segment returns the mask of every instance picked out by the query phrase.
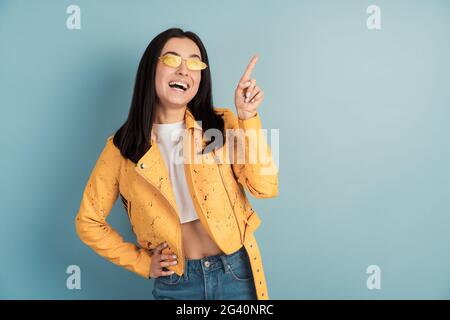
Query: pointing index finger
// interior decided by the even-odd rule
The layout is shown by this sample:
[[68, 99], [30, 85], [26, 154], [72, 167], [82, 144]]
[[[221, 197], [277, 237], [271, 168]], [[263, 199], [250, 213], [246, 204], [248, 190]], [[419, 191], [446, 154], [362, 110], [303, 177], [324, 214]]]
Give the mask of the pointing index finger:
[[247, 66], [247, 67], [242, 77], [240, 82], [246, 81], [250, 79], [250, 76], [259, 57], [259, 55], [257, 54], [253, 56], [251, 60]]

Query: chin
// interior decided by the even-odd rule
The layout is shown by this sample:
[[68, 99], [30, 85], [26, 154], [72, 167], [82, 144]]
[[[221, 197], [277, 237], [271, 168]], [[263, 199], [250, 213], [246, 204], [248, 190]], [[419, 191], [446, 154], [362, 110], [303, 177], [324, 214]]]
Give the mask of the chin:
[[190, 100], [184, 100], [172, 99], [168, 99], [167, 101], [167, 105], [170, 105], [176, 107], [182, 107], [188, 104]]
[[168, 97], [167, 101], [172, 104], [186, 105], [187, 103], [191, 101], [193, 97], [192, 98], [180, 97]]

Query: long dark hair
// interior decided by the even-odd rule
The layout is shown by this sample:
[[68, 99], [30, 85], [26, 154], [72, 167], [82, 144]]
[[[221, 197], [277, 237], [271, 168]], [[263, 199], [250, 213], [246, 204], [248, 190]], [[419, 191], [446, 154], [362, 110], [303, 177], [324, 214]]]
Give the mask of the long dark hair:
[[[173, 37], [184, 38], [188, 38], [195, 42], [200, 50], [202, 59], [208, 66], [208, 68], [201, 70], [201, 80], [197, 94], [187, 105], [196, 120], [201, 121], [203, 131], [214, 128], [220, 130], [224, 138], [224, 121], [222, 117], [214, 111], [213, 106], [211, 76], [207, 52], [201, 40], [195, 33], [177, 28], [171, 28], [157, 35], [148, 45], [140, 61], [136, 76], [132, 100], [127, 120], [117, 131], [114, 135], [113, 142], [118, 148], [123, 156], [135, 163], [148, 151], [151, 146], [151, 142], [150, 137], [157, 98], [155, 86], [156, 65], [162, 49], [168, 40]], [[208, 145], [214, 141], [209, 141]]]

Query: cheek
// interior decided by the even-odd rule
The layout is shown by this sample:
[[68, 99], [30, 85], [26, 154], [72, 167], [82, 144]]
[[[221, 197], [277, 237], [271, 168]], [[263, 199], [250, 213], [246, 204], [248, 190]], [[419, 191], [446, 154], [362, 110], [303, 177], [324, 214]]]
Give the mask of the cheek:
[[161, 68], [157, 67], [156, 73], [155, 76], [155, 86], [157, 94], [157, 95], [161, 95], [167, 90], [166, 86], [167, 80], [166, 81], [167, 77], [166, 72]]
[[196, 93], [195, 94], [197, 93], [200, 85], [201, 79], [201, 75], [199, 75], [194, 77], [193, 76], [194, 86], [194, 90], [192, 90]]

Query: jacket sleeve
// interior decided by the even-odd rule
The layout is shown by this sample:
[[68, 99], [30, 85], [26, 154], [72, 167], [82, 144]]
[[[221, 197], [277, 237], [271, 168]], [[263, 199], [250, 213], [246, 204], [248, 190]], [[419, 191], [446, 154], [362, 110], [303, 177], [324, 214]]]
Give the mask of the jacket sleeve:
[[262, 130], [261, 120], [258, 111], [254, 117], [244, 120], [238, 119], [230, 109], [225, 108], [225, 117], [226, 127], [231, 127], [234, 133], [232, 136], [234, 140], [229, 146], [233, 155], [231, 161], [232, 170], [238, 182], [248, 190], [254, 197], [261, 198], [268, 198], [278, 196], [278, 169], [273, 161], [272, 154]]
[[118, 197], [119, 191], [119, 185], [118, 180], [122, 158], [119, 150], [113, 143], [111, 135], [107, 141], [91, 173], [83, 193], [81, 202], [78, 213], [75, 220], [76, 231], [81, 240], [98, 254], [114, 263], [128, 270], [136, 273], [146, 278], [150, 276], [151, 255], [147, 250], [140, 248], [135, 244], [124, 241], [122, 236], [108, 224], [106, 220], [112, 208]]

